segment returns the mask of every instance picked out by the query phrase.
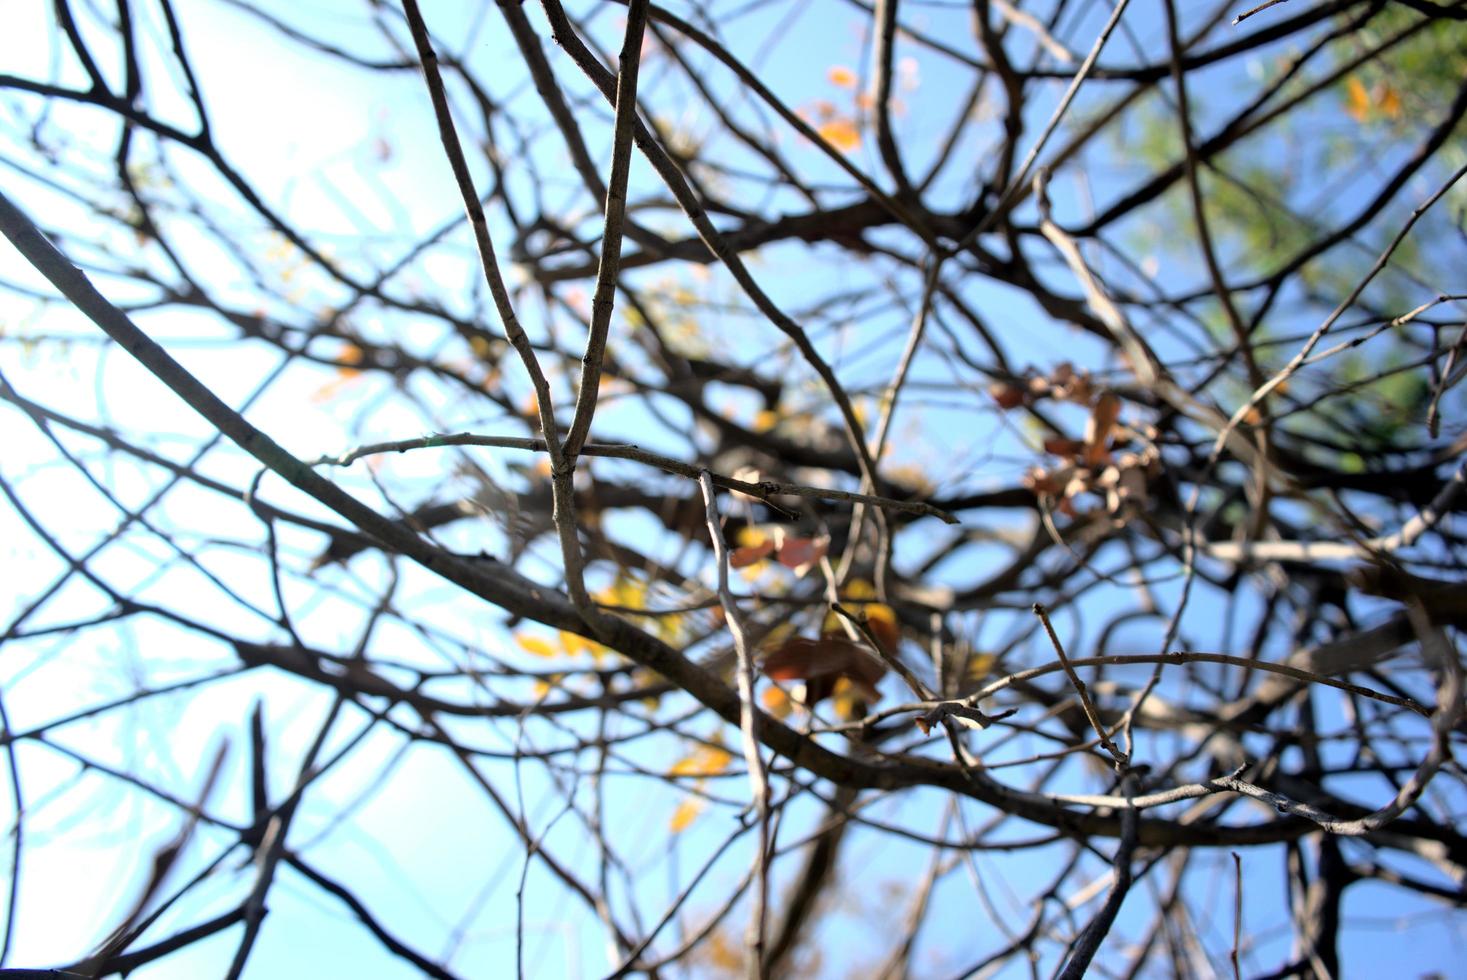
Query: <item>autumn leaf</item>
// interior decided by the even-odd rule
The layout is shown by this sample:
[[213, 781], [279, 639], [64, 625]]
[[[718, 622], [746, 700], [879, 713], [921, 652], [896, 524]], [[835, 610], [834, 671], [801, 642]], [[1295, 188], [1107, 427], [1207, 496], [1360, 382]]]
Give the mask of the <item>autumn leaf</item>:
[[1399, 92], [1390, 83], [1383, 83], [1378, 96], [1375, 102], [1376, 106], [1382, 114], [1391, 119], [1398, 119], [1402, 111], [1402, 104]]
[[1087, 466], [1094, 467], [1103, 462], [1108, 456], [1107, 446], [1110, 436], [1119, 416], [1120, 400], [1114, 393], [1106, 391], [1097, 398], [1087, 422], [1085, 437], [1085, 448], [1084, 459]]
[[788, 717], [792, 712], [792, 703], [787, 693], [781, 688], [777, 686], [771, 686], [764, 689], [760, 696], [760, 701], [765, 710], [774, 717], [782, 720]]
[[[900, 628], [895, 610], [883, 603], [872, 601], [859, 601], [874, 599], [875, 591], [871, 583], [863, 580], [852, 580], [843, 591], [843, 606], [863, 622], [886, 653], [895, 653], [900, 643]], [[826, 616], [822, 625], [822, 634], [827, 635], [839, 634], [842, 630], [840, 615], [832, 609]]]
[[1023, 475], [1021, 482], [1038, 496], [1045, 497], [1051, 497], [1058, 494], [1069, 477], [1068, 468], [1057, 471], [1052, 471], [1039, 467], [1033, 467]]
[[700, 745], [693, 752], [674, 763], [667, 774], [672, 777], [704, 777], [721, 773], [726, 770], [733, 757], [729, 751], [716, 743], [708, 745]]
[[900, 630], [895, 612], [890, 606], [880, 603], [869, 603], [862, 608], [867, 628], [888, 653], [895, 653], [900, 641]]
[[730, 553], [729, 563], [732, 568], [742, 568], [753, 565], [766, 558], [775, 551], [776, 547], [773, 539], [766, 539], [760, 543], [742, 546], [735, 549]]
[[598, 662], [609, 652], [609, 648], [597, 642], [562, 629], [557, 635], [562, 649], [567, 655], [587, 654]]
[[684, 800], [678, 804], [669, 822], [669, 831], [675, 835], [686, 830], [702, 812], [706, 805], [705, 801], [700, 798], [693, 797]]
[[988, 393], [1001, 409], [1008, 410], [1018, 407], [1024, 403], [1028, 393], [1025, 387], [1007, 382], [997, 382], [988, 386]]
[[363, 363], [366, 358], [366, 352], [356, 344], [347, 342], [342, 350], [334, 359], [334, 363], [340, 367], [342, 373], [359, 373], [359, 365]]
[[843, 152], [849, 152], [859, 147], [861, 140], [861, 135], [853, 120], [843, 116], [838, 116], [822, 124], [817, 131], [824, 140]]
[[1371, 105], [1370, 95], [1361, 79], [1357, 76], [1351, 76], [1347, 81], [1346, 112], [1358, 123], [1364, 122], [1369, 114]]
[[778, 551], [778, 559], [781, 564], [795, 571], [797, 575], [803, 575], [827, 553], [829, 539], [786, 537], [782, 538]]
[[743, 944], [736, 939], [730, 939], [725, 930], [719, 929], [714, 932], [706, 943], [706, 954], [710, 963], [725, 974], [742, 973], [745, 965], [745, 953]]
[[557, 656], [561, 651], [547, 639], [527, 632], [520, 632], [513, 635], [515, 640], [522, 650], [535, 656], [545, 658]]
[[1085, 451], [1086, 445], [1083, 441], [1065, 437], [1050, 437], [1043, 440], [1043, 448], [1045, 452], [1055, 455], [1069, 457], [1078, 456]]
[[830, 695], [830, 707], [833, 714], [843, 720], [856, 720], [863, 714], [865, 705], [872, 700], [868, 691], [843, 676], [834, 681]]
[[731, 567], [740, 569], [755, 565], [774, 554], [781, 565], [792, 569], [799, 575], [803, 575], [827, 553], [829, 538], [809, 538], [792, 536], [779, 526], [769, 531], [753, 526], [740, 528], [737, 538], [739, 546], [730, 553], [729, 562]]
[[969, 660], [965, 671], [968, 682], [977, 683], [986, 678], [996, 664], [997, 658], [994, 653], [980, 653], [972, 656]]
[[827, 78], [832, 84], [842, 88], [854, 88], [857, 82], [856, 74], [846, 66], [830, 66], [827, 72]]
[[886, 671], [886, 667], [862, 645], [838, 636], [824, 636], [817, 639], [792, 636], [763, 657], [762, 665], [765, 675], [775, 680], [797, 680], [806, 682], [808, 703], [812, 705], [830, 695], [838, 678], [845, 677], [873, 702], [880, 699], [876, 685]]
[[[625, 615], [635, 615], [635, 611], [648, 609], [648, 583], [621, 572], [615, 578], [611, 585], [593, 594], [592, 598], [600, 604]], [[679, 614], [648, 615], [639, 617], [666, 642], [679, 642], [686, 622], [685, 617]]]
[[332, 361], [337, 367], [334, 378], [312, 393], [311, 400], [318, 404], [328, 401], [361, 376], [362, 371], [359, 366], [366, 360], [366, 352], [354, 343], [347, 342], [341, 351]]
[[1398, 119], [1402, 111], [1402, 103], [1399, 91], [1387, 81], [1381, 80], [1368, 88], [1358, 75], [1349, 77], [1346, 83], [1346, 112], [1358, 123], [1364, 123], [1373, 116], [1382, 116], [1389, 119]]

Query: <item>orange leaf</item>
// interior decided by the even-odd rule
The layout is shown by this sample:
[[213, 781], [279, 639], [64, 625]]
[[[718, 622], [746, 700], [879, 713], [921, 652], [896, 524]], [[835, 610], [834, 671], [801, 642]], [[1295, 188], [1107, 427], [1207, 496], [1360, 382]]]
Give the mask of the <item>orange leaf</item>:
[[1368, 92], [1363, 83], [1358, 76], [1351, 76], [1347, 82], [1347, 91], [1346, 112], [1357, 122], [1364, 122], [1369, 113], [1371, 100]]
[[735, 549], [730, 555], [729, 563], [732, 568], [742, 568], [756, 563], [768, 557], [775, 549], [775, 543], [769, 538], [760, 543], [743, 546]]
[[791, 714], [792, 708], [791, 700], [784, 690], [776, 686], [770, 686], [765, 689], [760, 696], [760, 700], [766, 711], [773, 716], [781, 720], [786, 718]]
[[1377, 107], [1383, 115], [1391, 119], [1396, 119], [1400, 117], [1402, 110], [1402, 102], [1398, 91], [1388, 83], [1383, 83], [1376, 102]]
[[821, 125], [817, 131], [820, 136], [834, 147], [844, 152], [849, 152], [857, 148], [861, 142], [861, 135], [853, 120], [842, 116], [833, 118]]
[[363, 349], [348, 340], [340, 353], [334, 359], [334, 363], [342, 367], [345, 374], [345, 369], [353, 368], [363, 363], [366, 358], [366, 353]]
[[337, 376], [311, 393], [310, 400], [316, 404], [322, 404], [329, 401], [359, 379], [361, 373], [358, 369], [340, 368], [337, 372]]
[[827, 79], [833, 84], [842, 88], [853, 88], [857, 81], [855, 73], [849, 68], [839, 65], [830, 67], [827, 71]]

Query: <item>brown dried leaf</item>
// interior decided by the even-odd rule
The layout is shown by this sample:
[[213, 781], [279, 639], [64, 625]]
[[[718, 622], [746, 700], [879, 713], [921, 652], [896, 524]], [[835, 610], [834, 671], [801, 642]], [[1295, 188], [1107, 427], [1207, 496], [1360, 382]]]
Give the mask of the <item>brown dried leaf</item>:
[[1060, 456], [1076, 457], [1086, 450], [1086, 443], [1072, 438], [1056, 436], [1045, 439], [1043, 443], [1044, 452]]
[[1004, 382], [997, 382], [988, 386], [988, 392], [1001, 409], [1008, 410], [1021, 406], [1025, 401], [1027, 394], [1026, 389], [1020, 385]]
[[1096, 399], [1087, 423], [1085, 437], [1085, 463], [1090, 466], [1098, 466], [1107, 456], [1107, 446], [1110, 436], [1119, 416], [1121, 401], [1114, 393], [1108, 391], [1103, 393]]
[[807, 683], [808, 702], [812, 704], [829, 695], [837, 678], [845, 677], [873, 701], [880, 699], [875, 687], [887, 668], [861, 645], [839, 636], [825, 636], [817, 639], [794, 637], [788, 639], [763, 657], [763, 672], [773, 680], [801, 680]]
[[826, 554], [829, 544], [828, 539], [785, 537], [778, 548], [778, 559], [780, 563], [796, 571], [798, 575], [803, 575]]
[[740, 547], [733, 550], [729, 556], [729, 565], [734, 568], [742, 568], [756, 563], [768, 557], [775, 549], [775, 542], [771, 539], [767, 539], [759, 543]]
[[1021, 481], [1038, 496], [1055, 496], [1069, 478], [1071, 467], [1066, 467], [1056, 472], [1037, 467], [1028, 471]]

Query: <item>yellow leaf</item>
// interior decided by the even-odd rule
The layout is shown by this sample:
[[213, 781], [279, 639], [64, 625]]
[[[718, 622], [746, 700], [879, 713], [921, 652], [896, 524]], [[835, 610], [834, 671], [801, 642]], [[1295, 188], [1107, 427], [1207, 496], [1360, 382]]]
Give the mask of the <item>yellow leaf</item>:
[[732, 760], [732, 754], [717, 744], [700, 746], [687, 756], [677, 761], [668, 771], [668, 776], [692, 776], [701, 777], [718, 774], [725, 770]]
[[758, 411], [755, 415], [751, 427], [754, 432], [762, 434], [775, 428], [779, 421], [779, 416], [777, 412], [766, 409]]
[[792, 712], [792, 703], [787, 693], [781, 688], [777, 686], [769, 686], [762, 692], [760, 700], [766, 711], [773, 716], [782, 720], [788, 717]]
[[1358, 76], [1351, 76], [1347, 82], [1347, 93], [1346, 112], [1357, 122], [1364, 122], [1369, 113], [1371, 100], [1364, 84]]
[[868, 627], [872, 633], [888, 651], [896, 651], [900, 641], [900, 630], [895, 612], [891, 607], [881, 603], [869, 603], [863, 607]]
[[674, 811], [669, 823], [669, 831], [674, 834], [680, 833], [687, 829], [699, 815], [705, 807], [705, 801], [699, 798], [690, 798], [681, 802]]
[[758, 547], [769, 541], [769, 535], [765, 530], [755, 525], [747, 525], [739, 528], [736, 535], [737, 545], [741, 547]]
[[826, 122], [819, 127], [818, 134], [835, 148], [844, 152], [849, 152], [857, 148], [861, 142], [861, 135], [855, 124], [851, 119], [844, 117], [836, 117]]
[[712, 773], [719, 773], [727, 768], [733, 757], [731, 753], [720, 747], [704, 747], [704, 759], [705, 771]]
[[623, 575], [618, 575], [611, 585], [593, 595], [594, 600], [604, 605], [629, 609], [646, 609], [646, 593], [645, 586], [633, 578]]
[[827, 71], [827, 78], [833, 84], [842, 88], [853, 88], [857, 81], [855, 73], [849, 68], [839, 65], [830, 67]]
[[[936, 486], [921, 467], [913, 464], [896, 464], [882, 467], [884, 473], [891, 480], [907, 487], [919, 496], [929, 496], [935, 492]], [[890, 443], [884, 448], [888, 451], [892, 448]]]
[[853, 720], [858, 716], [857, 705], [864, 705], [868, 699], [843, 675], [835, 680], [831, 698], [831, 708], [836, 717], [845, 720]]
[[873, 602], [865, 605], [864, 609], [868, 622], [879, 622], [892, 627], [896, 626], [896, 616], [894, 610], [885, 604]]
[[547, 678], [535, 681], [532, 687], [534, 699], [538, 702], [542, 701], [558, 686], [564, 675], [560, 674], [554, 674]]
[[707, 940], [707, 954], [711, 963], [726, 973], [743, 970], [745, 962], [742, 944], [731, 941], [724, 929], [718, 929]]
[[526, 652], [539, 657], [553, 657], [562, 652], [547, 639], [525, 632], [521, 632], [514, 635], [515, 642]]
[[558, 634], [562, 650], [568, 655], [587, 654], [599, 662], [609, 651], [607, 647], [597, 642], [561, 629]]
[[976, 683], [984, 679], [992, 669], [997, 657], [991, 653], [976, 654], [969, 660], [967, 668], [967, 678], [969, 682]]

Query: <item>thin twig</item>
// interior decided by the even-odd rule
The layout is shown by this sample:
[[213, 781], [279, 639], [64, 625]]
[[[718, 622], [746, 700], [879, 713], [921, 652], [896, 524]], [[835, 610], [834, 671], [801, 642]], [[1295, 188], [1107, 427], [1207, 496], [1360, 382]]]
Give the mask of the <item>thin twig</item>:
[[[1121, 811], [1121, 836], [1113, 862], [1114, 881], [1103, 905], [1078, 939], [1069, 961], [1060, 975], [1061, 980], [1079, 980], [1083, 978], [1094, 956], [1109, 933], [1133, 880], [1131, 866], [1137, 843], [1137, 814], [1135, 808], [1126, 808]], [[1127, 796], [1135, 789], [1136, 775], [1128, 773], [1122, 780], [1122, 793]]]
[[434, 49], [416, 0], [403, 0], [404, 11], [419, 57], [432, 104], [442, 144], [454, 175], [480, 257], [483, 276], [492, 296], [506, 336], [519, 355], [534, 387], [542, 432], [551, 443], [547, 450], [555, 467], [561, 464], [560, 448], [553, 442], [556, 429], [549, 385], [528, 337], [520, 324], [498, 264], [486, 217], [458, 136]]
[[1238, 407], [1216, 437], [1203, 477], [1199, 479], [1188, 506], [1189, 520], [1194, 515], [1200, 492], [1233, 432], [1257, 405], [1298, 371], [1315, 347], [1346, 311], [1350, 309], [1367, 287], [1384, 268], [1420, 218], [1452, 188], [1467, 172], [1467, 163], [1460, 167], [1430, 196], [1416, 207], [1364, 276], [1310, 336], [1290, 361]]
[[637, 84], [640, 56], [647, 16], [648, 0], [630, 0], [617, 80], [611, 169], [607, 184], [604, 227], [600, 260], [592, 302], [592, 311], [574, 417], [564, 442], [563, 451], [568, 461], [573, 460], [588, 437], [598, 398], [602, 366], [616, 292], [627, 203], [627, 186], [630, 168], [633, 128], [637, 112]]
[[717, 567], [717, 590], [738, 657], [737, 680], [741, 708], [740, 719], [743, 751], [759, 826], [758, 847], [754, 863], [755, 886], [754, 903], [747, 941], [748, 971], [750, 976], [761, 978], [765, 975], [764, 942], [768, 898], [769, 818], [768, 776], [759, 747], [759, 714], [754, 695], [754, 661], [741, 611], [729, 588], [729, 554], [723, 537], [712, 476], [705, 470], [700, 474], [699, 481], [706, 509], [707, 525]]
[[[959, 519], [951, 513], [921, 501], [904, 501], [863, 493], [768, 481], [753, 483], [717, 474], [710, 474], [716, 486], [766, 500], [771, 497], [790, 496], [865, 504], [886, 510], [933, 517], [951, 525], [960, 524]], [[323, 456], [311, 461], [310, 465], [346, 466], [366, 456], [389, 453], [401, 453], [417, 449], [457, 446], [478, 446], [542, 452], [547, 450], [546, 441], [538, 438], [481, 435], [472, 433], [431, 434], [430, 435], [361, 446], [334, 456]], [[625, 459], [649, 465], [673, 474], [698, 480], [704, 470], [697, 466], [631, 445], [588, 443], [581, 447], [580, 455], [596, 457]]]
[[1091, 701], [1086, 684], [1081, 680], [1067, 656], [1043, 605], [1037, 602], [1032, 605], [1033, 611], [1039, 618], [1056, 652], [1062, 667], [1076, 691], [1086, 717], [1098, 735], [1100, 745], [1110, 753], [1118, 768], [1123, 769], [1129, 766], [1129, 758], [1112, 742]]
[[1241, 942], [1243, 914], [1243, 876], [1240, 855], [1235, 851], [1231, 851], [1235, 869], [1235, 892], [1233, 941], [1230, 958], [1235, 980], [1241, 980], [1241, 972], [1239, 959]]
[[993, 207], [959, 243], [957, 250], [966, 249], [1007, 215], [1029, 189], [1028, 176], [1043, 149], [1055, 131], [1118, 24], [1130, 0], [1117, 0], [1111, 14], [1051, 115], [1041, 133], [1029, 150], [1007, 188]]
[[1257, 6], [1242, 13], [1233, 19], [1230, 26], [1236, 26], [1245, 20], [1269, 8], [1282, 3], [1287, 2], [1287, 0], [1267, 0]]

